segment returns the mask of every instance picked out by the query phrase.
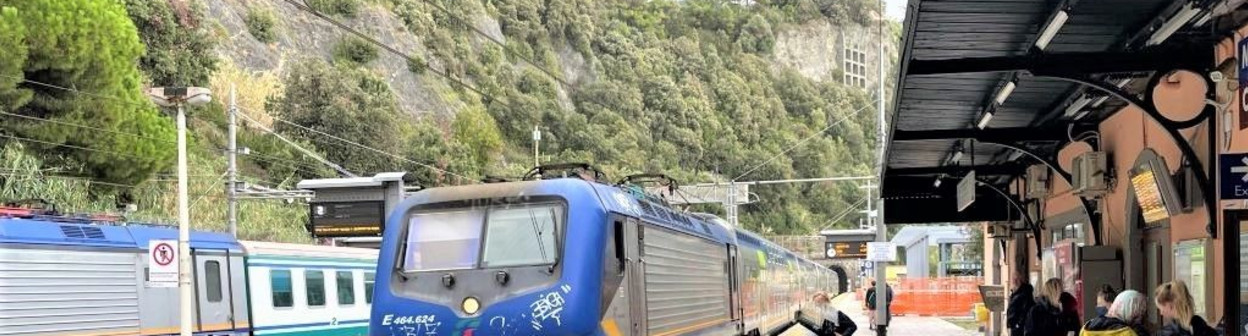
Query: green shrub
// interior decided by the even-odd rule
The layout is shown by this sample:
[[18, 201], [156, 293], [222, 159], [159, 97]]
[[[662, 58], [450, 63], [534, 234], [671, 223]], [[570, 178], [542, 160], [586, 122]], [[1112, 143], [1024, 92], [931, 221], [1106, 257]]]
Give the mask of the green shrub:
[[414, 55], [407, 60], [407, 66], [409, 71], [416, 74], [423, 74], [427, 71], [428, 63], [422, 56], [418, 55]]
[[207, 84], [208, 80], [216, 69], [218, 61], [215, 51], [217, 40], [213, 33], [212, 28], [204, 18], [204, 5], [200, 2], [186, 2], [186, 8], [172, 6], [170, 1], [126, 0], [124, 4], [126, 14], [137, 30], [140, 42], [145, 46], [139, 60], [139, 69], [146, 75], [146, 79], [155, 86], [174, 85], [185, 85], [202, 86]]
[[269, 43], [276, 41], [277, 35], [276, 27], [277, 21], [275, 16], [271, 11], [264, 9], [254, 9], [249, 9], [245, 19], [245, 23], [248, 27], [248, 31], [253, 37], [262, 42]]
[[306, 4], [311, 8], [317, 11], [325, 14], [342, 16], [347, 17], [354, 17], [359, 11], [361, 6], [359, 0], [306, 0]]
[[369, 63], [377, 59], [379, 56], [377, 47], [362, 38], [351, 36], [340, 40], [335, 46], [333, 51], [334, 61], [344, 62], [349, 64], [362, 65]]

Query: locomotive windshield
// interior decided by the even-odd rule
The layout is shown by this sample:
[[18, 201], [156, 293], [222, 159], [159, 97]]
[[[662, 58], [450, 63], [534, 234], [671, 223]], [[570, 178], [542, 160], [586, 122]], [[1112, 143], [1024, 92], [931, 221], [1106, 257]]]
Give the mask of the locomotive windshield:
[[562, 226], [565, 210], [561, 204], [518, 204], [422, 213], [413, 214], [410, 218], [402, 269], [406, 272], [545, 265], [554, 264], [557, 259], [557, 235]]

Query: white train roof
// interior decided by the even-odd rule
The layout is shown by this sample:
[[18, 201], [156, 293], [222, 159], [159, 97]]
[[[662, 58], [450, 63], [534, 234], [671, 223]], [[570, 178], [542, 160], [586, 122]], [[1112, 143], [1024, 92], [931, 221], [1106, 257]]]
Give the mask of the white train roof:
[[359, 259], [375, 260], [378, 258], [379, 250], [366, 248], [340, 247], [317, 245], [282, 243], [250, 241], [239, 241], [243, 246], [246, 252], [251, 255], [267, 255], [322, 258], [336, 258]]

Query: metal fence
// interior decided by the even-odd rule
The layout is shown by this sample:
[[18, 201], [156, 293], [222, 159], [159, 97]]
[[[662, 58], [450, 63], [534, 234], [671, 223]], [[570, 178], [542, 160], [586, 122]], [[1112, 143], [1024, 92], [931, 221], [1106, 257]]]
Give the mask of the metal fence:
[[[952, 316], [965, 316], [972, 315], [975, 304], [983, 302], [978, 289], [979, 285], [983, 284], [983, 277], [944, 277], [942, 278], [923, 278], [901, 279], [889, 283], [893, 290], [894, 297], [891, 307], [891, 315]], [[856, 294], [857, 300], [865, 302], [865, 288], [859, 288]]]

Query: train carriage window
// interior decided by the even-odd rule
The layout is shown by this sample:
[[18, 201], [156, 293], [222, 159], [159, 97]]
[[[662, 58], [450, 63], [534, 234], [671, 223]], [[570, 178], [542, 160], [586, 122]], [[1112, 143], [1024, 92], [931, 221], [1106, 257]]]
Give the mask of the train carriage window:
[[306, 298], [309, 306], [324, 306], [326, 301], [324, 272], [320, 270], [305, 270]]
[[222, 292], [220, 268], [220, 263], [217, 261], [206, 261], [204, 265], [204, 273], [206, 290], [206, 294], [208, 302], [216, 303], [222, 301]]
[[352, 271], [338, 271], [336, 274], [336, 283], [338, 303], [344, 305], [351, 305], [355, 303], [354, 278]]
[[556, 235], [561, 226], [563, 209], [562, 205], [546, 204], [533, 204], [490, 209], [486, 217], [486, 232], [484, 252], [481, 267], [505, 267], [554, 264], [557, 256], [557, 244]]
[[291, 279], [291, 270], [270, 270], [270, 279], [273, 307], [293, 307], [293, 293]]
[[364, 272], [364, 290], [365, 300], [367, 304], [371, 304], [374, 290], [375, 278], [375, 272]]

